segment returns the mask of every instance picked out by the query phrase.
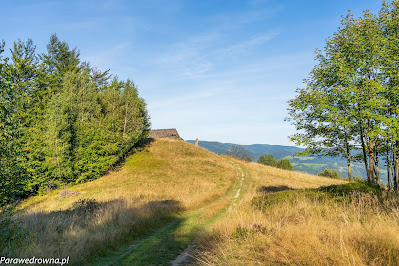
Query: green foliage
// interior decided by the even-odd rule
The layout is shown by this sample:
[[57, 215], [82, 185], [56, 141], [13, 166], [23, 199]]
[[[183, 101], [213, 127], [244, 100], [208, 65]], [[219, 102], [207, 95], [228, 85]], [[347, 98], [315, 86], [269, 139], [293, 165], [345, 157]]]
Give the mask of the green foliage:
[[338, 185], [332, 185], [318, 188], [317, 190], [320, 191], [326, 192], [332, 195], [345, 196], [351, 195], [355, 192], [362, 193], [372, 193], [375, 195], [379, 196], [381, 195], [383, 190], [381, 186], [375, 184], [371, 184], [363, 181], [359, 181]]
[[[90, 67], [90, 63], [81, 63], [77, 48], [70, 49], [67, 43], [59, 40], [53, 33], [47, 46], [47, 54], [36, 55], [36, 48], [31, 40], [25, 42], [19, 41], [15, 43], [11, 52], [11, 60], [0, 58], [0, 203], [10, 202], [22, 196], [37, 193], [43, 194], [54, 188], [58, 188], [67, 183], [76, 183], [94, 179], [102, 175], [111, 167], [124, 159], [134, 146], [139, 145], [148, 135], [150, 124], [145, 101], [139, 97], [136, 86], [131, 80], [119, 81], [115, 76], [110, 83], [108, 71], [102, 72]], [[0, 47], [0, 54], [4, 49], [4, 42]]]
[[13, 217], [14, 211], [12, 207], [1, 207], [0, 210], [0, 253], [3, 255], [13, 255], [13, 251], [17, 249], [21, 249], [26, 248], [33, 245], [33, 236], [29, 233], [27, 229], [23, 228], [21, 223], [19, 219]]
[[[351, 174], [351, 160], [354, 158], [363, 160], [369, 182], [379, 182], [380, 156], [384, 156], [389, 173], [395, 164], [394, 175], [397, 181], [399, 177], [399, 140], [398, 127], [399, 111], [398, 107], [399, 101], [398, 87], [399, 81], [397, 70], [399, 66], [398, 49], [399, 38], [397, 31], [399, 24], [399, 1], [383, 2], [381, 10], [376, 16], [369, 11], [364, 11], [362, 17], [356, 18], [350, 13], [342, 19], [341, 25], [332, 37], [328, 38], [323, 51], [316, 51], [316, 57], [317, 63], [307, 79], [305, 88], [297, 89], [298, 96], [289, 102], [289, 120], [296, 126], [298, 133], [290, 137], [297, 145], [307, 146], [307, 153], [313, 154], [322, 152], [331, 155], [340, 155], [347, 159], [349, 178]], [[354, 155], [350, 152], [355, 149], [360, 153]]]
[[288, 158], [284, 158], [279, 161], [276, 160], [272, 154], [264, 154], [266, 155], [262, 155], [258, 158], [257, 162], [262, 164], [287, 170], [293, 170], [294, 168]]
[[264, 154], [266, 155], [262, 155], [258, 158], [257, 162], [262, 164], [270, 166], [277, 167], [278, 163], [278, 162], [274, 157], [272, 154]]
[[18, 126], [18, 117], [16, 111], [23, 103], [23, 99], [19, 94], [15, 82], [13, 69], [8, 65], [7, 60], [2, 58], [1, 54], [4, 50], [5, 43], [4, 42], [0, 44], [0, 207], [1, 207], [15, 200], [17, 197], [21, 196], [25, 179], [25, 173], [20, 163], [21, 159], [21, 132]]
[[284, 158], [282, 159], [278, 162], [277, 167], [281, 169], [290, 170], [292, 171], [294, 168], [291, 163], [289, 159], [288, 158]]
[[337, 170], [327, 168], [323, 171], [325, 172], [320, 172], [316, 175], [320, 176], [332, 178], [336, 179], [340, 179], [340, 175]]

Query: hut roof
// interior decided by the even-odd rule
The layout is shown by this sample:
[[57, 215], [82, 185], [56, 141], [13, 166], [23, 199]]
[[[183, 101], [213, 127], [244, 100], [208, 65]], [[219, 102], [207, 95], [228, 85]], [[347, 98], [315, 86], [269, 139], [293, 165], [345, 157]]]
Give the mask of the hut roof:
[[149, 138], [165, 138], [179, 140], [183, 140], [179, 135], [176, 129], [172, 128], [174, 129], [161, 129], [151, 130], [149, 136]]

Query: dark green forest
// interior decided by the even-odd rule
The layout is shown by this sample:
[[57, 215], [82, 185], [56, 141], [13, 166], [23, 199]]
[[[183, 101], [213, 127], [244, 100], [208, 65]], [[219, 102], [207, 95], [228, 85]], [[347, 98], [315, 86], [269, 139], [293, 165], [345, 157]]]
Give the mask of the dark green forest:
[[[140, 144], [148, 135], [150, 123], [145, 101], [139, 97], [136, 85], [130, 80], [123, 81], [109, 74], [109, 70], [101, 71], [80, 59], [77, 48], [71, 49], [68, 44], [52, 34], [45, 53], [38, 53], [32, 40], [23, 41], [18, 40], [9, 48], [3, 40], [0, 44], [0, 204], [3, 205], [19, 198], [35, 194], [42, 194], [70, 183], [85, 182], [97, 178], [126, 157], [132, 148]], [[10, 57], [4, 57], [6, 49], [10, 50]]]

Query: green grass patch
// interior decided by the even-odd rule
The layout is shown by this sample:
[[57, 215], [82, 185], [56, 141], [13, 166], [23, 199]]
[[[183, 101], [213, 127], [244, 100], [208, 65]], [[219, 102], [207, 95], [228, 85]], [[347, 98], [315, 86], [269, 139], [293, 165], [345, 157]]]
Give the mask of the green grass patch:
[[352, 182], [344, 184], [337, 185], [333, 185], [321, 187], [315, 190], [326, 192], [334, 196], [344, 196], [352, 194], [356, 192], [363, 193], [372, 193], [378, 196], [381, 196], [383, 190], [382, 190], [381, 186], [380, 186], [376, 184], [372, 184], [365, 182], [359, 181], [355, 181], [357, 182]]
[[125, 166], [130, 170], [134, 170], [145, 171], [159, 169], [168, 166], [168, 162], [165, 160], [163, 160], [156, 158], [154, 154], [150, 152], [142, 151], [137, 153], [132, 156], [126, 161]]
[[304, 190], [290, 190], [271, 193], [266, 194], [261, 196], [257, 196], [252, 199], [252, 203], [256, 208], [261, 209], [273, 206], [279, 204], [284, 203], [288, 203], [293, 204], [301, 198], [306, 198], [311, 201], [316, 201], [318, 202], [332, 200], [329, 194], [325, 192], [320, 191], [316, 191], [309, 189]]
[[368, 193], [366, 194], [373, 194], [380, 198], [383, 190], [379, 185], [356, 181], [354, 182], [343, 184], [326, 186], [314, 189], [287, 190], [275, 192], [268, 192], [262, 195], [253, 198], [252, 203], [256, 208], [261, 209], [283, 203], [295, 204], [299, 199], [307, 198], [306, 199], [312, 202], [325, 203], [331, 203], [340, 202], [345, 199], [351, 199], [352, 195], [357, 193], [360, 194]]

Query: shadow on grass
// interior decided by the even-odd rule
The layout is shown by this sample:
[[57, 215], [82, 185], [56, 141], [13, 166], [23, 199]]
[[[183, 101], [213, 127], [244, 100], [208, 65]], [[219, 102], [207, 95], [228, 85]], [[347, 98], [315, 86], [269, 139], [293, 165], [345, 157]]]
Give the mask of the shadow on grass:
[[290, 190], [294, 190], [293, 188], [283, 185], [279, 186], [262, 186], [256, 190], [258, 191], [256, 192], [263, 193], [270, 193], [284, 191]]
[[129, 243], [151, 234], [161, 227], [175, 219], [176, 215], [184, 209], [180, 202], [173, 200], [160, 200], [141, 203], [139, 199], [126, 200], [118, 199], [105, 202], [98, 202], [92, 199], [81, 199], [73, 204], [69, 209], [46, 213], [42, 212], [21, 214], [20, 219], [24, 227], [30, 231], [35, 238], [34, 245], [28, 249], [15, 251], [16, 255], [43, 257], [70, 257], [70, 263], [79, 265], [85, 264], [97, 257], [103, 257]]
[[170, 262], [184, 250], [190, 243], [190, 241], [196, 237], [197, 231], [192, 229], [184, 233], [182, 232], [186, 226], [186, 219], [180, 218], [176, 218], [165, 226], [156, 231], [150, 235], [149, 235], [135, 245], [133, 243], [131, 250], [129, 250], [124, 254], [106, 265], [170, 265]]

